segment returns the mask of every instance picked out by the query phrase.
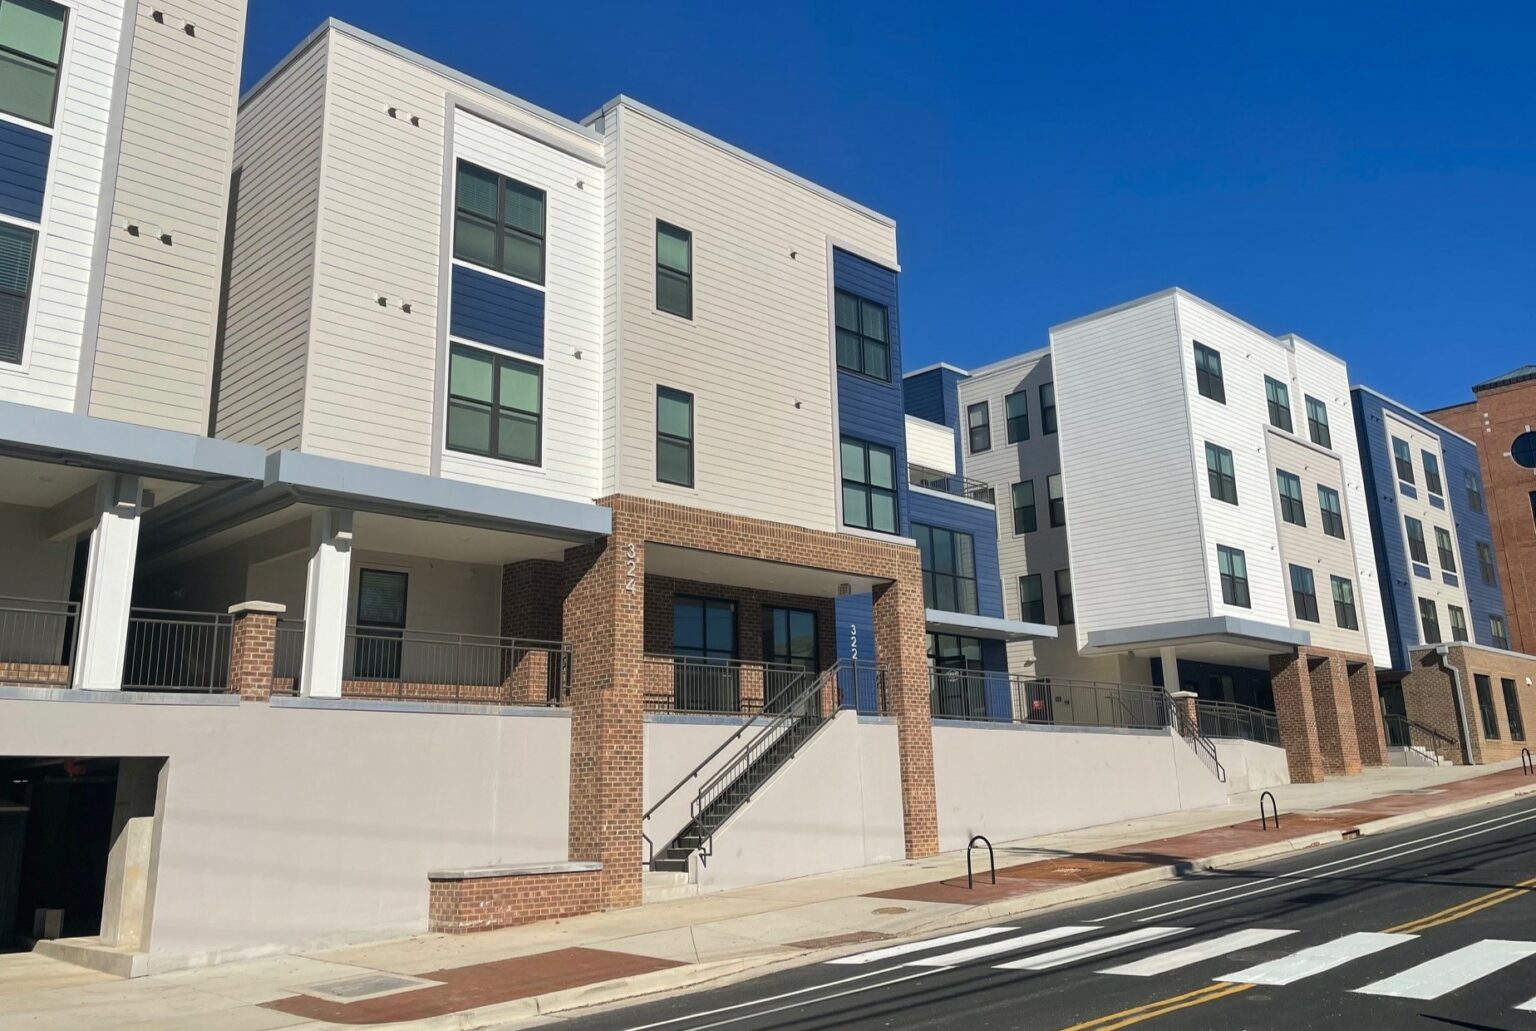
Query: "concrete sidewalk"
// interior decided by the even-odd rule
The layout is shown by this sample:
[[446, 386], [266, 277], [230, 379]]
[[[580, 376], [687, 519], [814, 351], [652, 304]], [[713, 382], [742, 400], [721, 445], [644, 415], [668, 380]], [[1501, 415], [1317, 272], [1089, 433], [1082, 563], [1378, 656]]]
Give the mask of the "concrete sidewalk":
[[403, 1024], [416, 1028], [470, 1028], [538, 1021], [547, 1014], [754, 973], [881, 941], [1032, 911], [1168, 879], [1187, 869], [1237, 863], [1461, 812], [1536, 792], [1536, 782], [1512, 763], [1502, 767], [1377, 769], [1350, 779], [1275, 788], [1283, 822], [1279, 831], [1258, 829], [1257, 794], [1235, 796], [1225, 808], [1145, 819], [998, 845], [998, 884], [979, 876], [975, 889], [966, 889], [964, 853], [876, 866], [549, 923], [461, 936], [433, 934], [335, 951], [246, 961], [125, 981], [30, 955], [0, 957], [0, 1029], [278, 1029]]

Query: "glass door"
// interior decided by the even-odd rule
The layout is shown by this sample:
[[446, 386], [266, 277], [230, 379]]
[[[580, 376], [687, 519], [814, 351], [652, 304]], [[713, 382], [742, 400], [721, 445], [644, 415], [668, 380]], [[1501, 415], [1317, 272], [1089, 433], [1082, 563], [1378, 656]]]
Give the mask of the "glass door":
[[674, 665], [674, 701], [678, 711], [734, 712], [739, 710], [739, 685], [735, 663], [737, 642], [736, 607], [733, 601], [679, 596], [674, 601], [674, 633], [673, 652], [678, 658]]
[[[765, 709], [770, 712], [781, 712], [789, 700], [788, 694], [804, 690], [808, 685], [799, 674], [816, 672], [819, 668], [817, 617], [815, 611], [780, 607], [767, 607], [765, 611], [764, 660], [771, 665], [764, 671], [764, 691]], [[788, 666], [791, 670], [778, 668]]]

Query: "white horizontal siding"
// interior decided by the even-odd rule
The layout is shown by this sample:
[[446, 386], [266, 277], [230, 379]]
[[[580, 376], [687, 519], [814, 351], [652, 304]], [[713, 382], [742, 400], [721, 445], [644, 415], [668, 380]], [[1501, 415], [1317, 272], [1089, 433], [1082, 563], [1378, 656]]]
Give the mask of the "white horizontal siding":
[[905, 416], [907, 453], [909, 463], [932, 471], [952, 475], [956, 473], [955, 434], [949, 427], [912, 416]]

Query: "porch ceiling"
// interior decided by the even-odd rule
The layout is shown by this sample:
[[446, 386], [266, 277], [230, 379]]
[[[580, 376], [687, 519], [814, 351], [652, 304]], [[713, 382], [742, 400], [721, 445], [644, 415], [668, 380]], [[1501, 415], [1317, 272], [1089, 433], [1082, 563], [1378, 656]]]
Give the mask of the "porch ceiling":
[[685, 580], [812, 597], [836, 597], [843, 593], [860, 594], [870, 592], [874, 587], [889, 582], [882, 579], [722, 553], [648, 542], [645, 546], [645, 573]]
[[[94, 487], [103, 475], [104, 471], [73, 464], [62, 464], [0, 455], [0, 504], [39, 508], [53, 508]], [[152, 492], [158, 504], [194, 488], [193, 484], [155, 478], [146, 478], [142, 481], [145, 489]]]
[[1310, 634], [1305, 630], [1228, 616], [1213, 617], [1089, 632], [1082, 653], [1088, 655], [1126, 654], [1156, 658], [1161, 648], [1175, 648], [1180, 659], [1267, 670], [1269, 655], [1289, 653], [1310, 643]]

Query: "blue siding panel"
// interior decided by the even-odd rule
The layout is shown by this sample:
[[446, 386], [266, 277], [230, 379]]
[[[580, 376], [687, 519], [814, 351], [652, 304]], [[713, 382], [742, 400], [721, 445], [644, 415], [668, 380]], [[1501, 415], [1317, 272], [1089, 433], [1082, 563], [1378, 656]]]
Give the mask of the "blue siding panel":
[[[878, 659], [876, 654], [872, 594], [863, 594], [835, 598], [837, 657], [842, 662], [876, 663]], [[865, 683], [868, 678], [860, 677], [858, 689], [860, 693], [858, 698], [851, 697], [854, 688], [850, 681], [844, 680], [842, 704], [856, 706], [860, 712], [875, 712], [878, 707], [873, 682]]]
[[545, 294], [541, 291], [470, 268], [455, 265], [452, 272], [451, 317], [450, 332], [453, 336], [524, 354], [543, 358], [544, 347]]
[[41, 222], [52, 136], [8, 122], [0, 121], [0, 213], [34, 222]]

